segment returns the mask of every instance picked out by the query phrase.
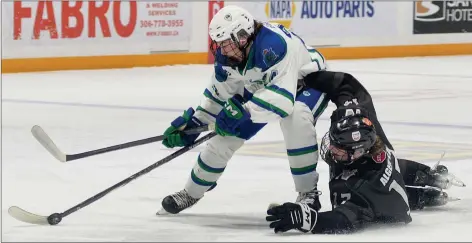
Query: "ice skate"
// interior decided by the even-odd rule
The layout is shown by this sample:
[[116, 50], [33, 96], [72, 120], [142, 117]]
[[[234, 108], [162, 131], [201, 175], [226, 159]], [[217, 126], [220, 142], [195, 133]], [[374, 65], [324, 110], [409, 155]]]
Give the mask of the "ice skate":
[[449, 197], [449, 196], [446, 192], [439, 190], [435, 188], [428, 188], [430, 189], [425, 190], [424, 197], [424, 206], [429, 207], [433, 207], [442, 206], [448, 203], [448, 202], [460, 200], [459, 198], [455, 198]]
[[321, 191], [318, 191], [316, 187], [310, 191], [302, 193], [303, 192], [299, 192], [299, 195], [297, 196], [296, 203], [304, 203], [308, 205], [313, 209], [317, 211], [318, 211], [321, 209], [321, 205], [319, 199], [320, 194], [321, 196]]
[[[313, 190], [304, 193], [300, 192], [296, 199], [295, 203], [303, 203], [307, 204], [313, 209], [317, 211], [321, 210], [321, 205], [319, 199], [320, 194], [321, 196], [321, 191], [318, 191], [315, 187]], [[267, 210], [268, 210], [274, 207], [280, 206], [280, 204], [278, 203], [270, 203]]]
[[438, 187], [443, 189], [447, 189], [451, 187], [452, 186], [464, 187], [466, 186], [464, 182], [463, 182], [453, 174], [449, 173], [447, 167], [443, 165], [438, 165], [430, 172], [433, 178], [432, 186]]
[[197, 203], [200, 199], [197, 199], [190, 196], [185, 189], [165, 197], [162, 201], [162, 209], [156, 213], [157, 215], [176, 214], [192, 206]]
[[440, 164], [442, 158], [444, 157], [445, 153], [443, 153], [441, 157], [438, 161], [432, 168], [429, 174], [432, 176], [432, 181], [430, 185], [436, 187], [443, 189], [447, 189], [451, 187], [452, 186], [464, 187], [466, 186], [464, 182], [463, 182], [458, 178], [454, 175], [450, 173], [449, 172], [446, 166]]
[[436, 165], [427, 173], [420, 171], [417, 172], [415, 180], [415, 185], [422, 186], [429, 186], [436, 187], [442, 189], [448, 189], [453, 186], [464, 187], [467, 185], [463, 182], [453, 174], [449, 173], [447, 167], [443, 165]]

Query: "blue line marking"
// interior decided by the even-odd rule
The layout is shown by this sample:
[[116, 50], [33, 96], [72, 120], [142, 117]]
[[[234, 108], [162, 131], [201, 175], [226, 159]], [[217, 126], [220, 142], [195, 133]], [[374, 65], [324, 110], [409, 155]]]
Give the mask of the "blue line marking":
[[2, 102], [17, 103], [29, 104], [52, 105], [66, 106], [85, 107], [97, 108], [116, 109], [123, 109], [140, 110], [153, 111], [176, 112], [181, 112], [184, 110], [182, 109], [177, 109], [165, 108], [155, 107], [133, 106], [116, 105], [96, 104], [83, 103], [67, 102], [58, 102], [48, 101], [28, 100], [6, 99], [2, 99]]
[[[35, 104], [44, 105], [57, 105], [64, 106], [87, 107], [94, 108], [117, 109], [144, 110], [147, 111], [172, 112], [181, 112], [185, 109], [179, 109], [156, 107], [134, 106], [115, 105], [97, 104], [84, 103], [70, 102], [62, 102], [46, 101], [32, 100], [10, 99], [2, 99], [2, 102], [11, 103]], [[422, 127], [437, 127], [457, 129], [463, 129], [472, 130], [472, 126], [466, 125], [445, 124], [429, 123], [399, 122], [401, 121], [382, 121], [382, 124], [401, 125], [407, 126]], [[329, 118], [319, 118], [319, 120], [329, 121]]]

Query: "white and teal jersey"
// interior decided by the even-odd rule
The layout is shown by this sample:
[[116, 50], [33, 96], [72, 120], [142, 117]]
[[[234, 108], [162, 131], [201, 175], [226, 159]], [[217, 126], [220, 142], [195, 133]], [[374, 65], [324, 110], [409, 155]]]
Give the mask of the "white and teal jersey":
[[292, 113], [297, 87], [297, 81], [309, 73], [327, 69], [324, 57], [313, 48], [306, 46], [302, 39], [279, 24], [265, 23], [258, 32], [250, 48], [246, 65], [243, 69], [236, 67], [231, 67], [225, 64], [225, 58], [218, 50], [214, 70], [210, 86], [204, 92], [204, 97], [196, 113], [196, 117], [207, 123], [214, 121], [214, 117], [218, 114], [226, 100], [237, 94], [242, 95], [248, 101], [244, 105], [246, 109], [251, 115], [251, 120], [256, 123], [264, 123], [286, 117]]

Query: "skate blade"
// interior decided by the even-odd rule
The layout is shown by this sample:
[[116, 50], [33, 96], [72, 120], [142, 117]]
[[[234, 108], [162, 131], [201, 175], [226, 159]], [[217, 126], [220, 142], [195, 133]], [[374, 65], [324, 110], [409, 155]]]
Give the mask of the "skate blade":
[[157, 213], [156, 211], [156, 215], [160, 216], [161, 215], [170, 215], [169, 211], [168, 213], [164, 208], [161, 208]]
[[451, 184], [458, 187], [466, 187], [465, 183], [458, 178], [454, 175], [453, 174], [449, 174], [449, 178], [447, 179], [450, 179]]
[[449, 202], [453, 202], [462, 200], [460, 198], [452, 197], [448, 197], [447, 200]]
[[[451, 185], [459, 187], [466, 187], [465, 183], [454, 175], [455, 174], [449, 173], [446, 176], [446, 177], [451, 183]], [[443, 158], [444, 158], [446, 152], [444, 151], [440, 158], [434, 165], [431, 169], [433, 171], [435, 171]]]

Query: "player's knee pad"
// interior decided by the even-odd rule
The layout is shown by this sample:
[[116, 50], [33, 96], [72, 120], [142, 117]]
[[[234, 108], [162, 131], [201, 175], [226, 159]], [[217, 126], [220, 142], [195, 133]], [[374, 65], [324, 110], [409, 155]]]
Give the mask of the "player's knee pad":
[[316, 144], [316, 136], [315, 123], [313, 115], [309, 107], [305, 104], [299, 101], [295, 102], [293, 112], [289, 116], [282, 119], [280, 121], [281, 128], [284, 135], [285, 141], [287, 141], [291, 144]]
[[208, 142], [206, 147], [200, 155], [201, 160], [203, 160], [205, 164], [219, 168], [225, 167], [228, 162], [235, 152], [244, 144], [245, 140], [237, 137], [230, 137], [216, 136]]
[[[281, 129], [283, 134], [288, 156], [301, 158], [310, 153], [310, 158], [306, 158], [306, 161], [300, 161], [302, 164], [294, 166], [300, 166], [304, 163], [316, 163], [318, 158], [318, 152], [317, 137], [314, 123], [314, 119], [309, 108], [305, 104], [295, 101], [294, 110], [290, 116], [280, 120]], [[291, 164], [293, 162], [297, 163], [296, 160], [289, 160]]]

